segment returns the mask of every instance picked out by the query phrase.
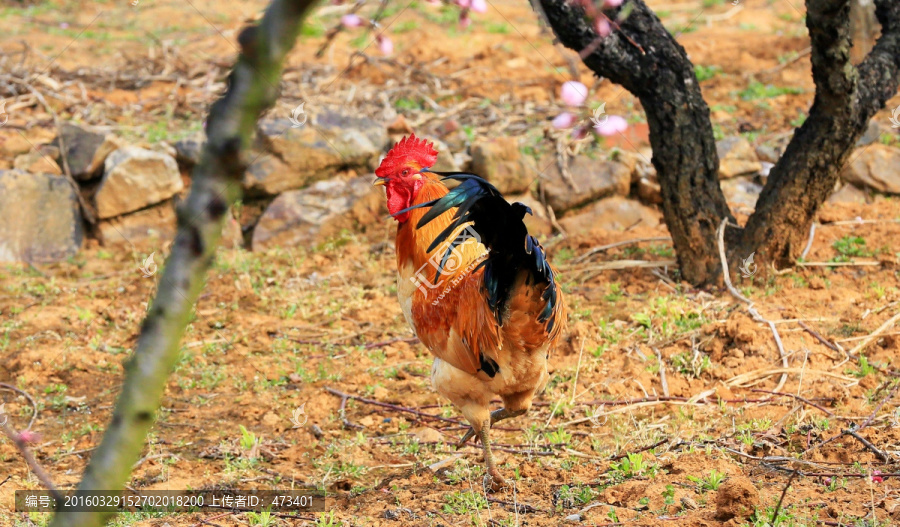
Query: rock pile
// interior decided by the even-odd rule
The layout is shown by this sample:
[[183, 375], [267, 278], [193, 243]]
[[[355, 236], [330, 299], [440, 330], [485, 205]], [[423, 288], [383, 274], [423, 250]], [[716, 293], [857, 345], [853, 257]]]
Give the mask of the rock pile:
[[[175, 206], [190, 185], [190, 171], [201, 160], [205, 137], [199, 132], [170, 144], [134, 144], [83, 125], [65, 123], [56, 138], [35, 147], [13, 134], [0, 140], [0, 261], [54, 262], [75, 255], [89, 235], [106, 244], [132, 244], [151, 238], [170, 240], [175, 234]], [[246, 160], [248, 167], [242, 182], [245, 198], [239, 216], [227, 222], [225, 246], [264, 250], [281, 245], [319, 244], [346, 231], [362, 232], [382, 224], [387, 217], [382, 189], [371, 185], [378, 160], [409, 126], [399, 120], [389, 126], [335, 110], [325, 110], [301, 124], [288, 119], [265, 119], [259, 123], [257, 136]], [[436, 128], [431, 138], [440, 152], [436, 170], [472, 171], [491, 181], [512, 201], [522, 201], [535, 212], [526, 219], [530, 230], [546, 237], [560, 227], [572, 235], [597, 229], [620, 230], [636, 225], [655, 226], [663, 220], [657, 206], [662, 200], [650, 150], [582, 153], [566, 160], [564, 168], [556, 154], [534, 155], [517, 138], [507, 137], [470, 141], [456, 123], [449, 121]], [[751, 210], [783, 145], [760, 145], [754, 149], [744, 137], [730, 137], [717, 143], [723, 192], [732, 206]], [[842, 182], [831, 200], [865, 202], [870, 191], [900, 194], [900, 149], [872, 141], [860, 143], [841, 173]], [[82, 203], [96, 222], [95, 229], [87, 229], [82, 213]]]

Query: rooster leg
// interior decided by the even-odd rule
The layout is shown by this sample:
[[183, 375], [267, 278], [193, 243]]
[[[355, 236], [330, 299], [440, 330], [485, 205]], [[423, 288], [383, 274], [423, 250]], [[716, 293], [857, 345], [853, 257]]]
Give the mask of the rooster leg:
[[[502, 420], [515, 417], [523, 414], [527, 411], [524, 409], [512, 411], [508, 410], [505, 407], [500, 409], [492, 411], [490, 415], [491, 417], [490, 422], [491, 426], [496, 423]], [[476, 434], [475, 429], [471, 426], [457, 444], [457, 448], [463, 445], [472, 437]]]
[[499, 491], [502, 487], [507, 486], [507, 483], [497, 468], [490, 446], [489, 434], [491, 426], [491, 420], [485, 420], [479, 430], [479, 436], [482, 442], [484, 452], [484, 456], [487, 473], [485, 477], [485, 485], [493, 491]]

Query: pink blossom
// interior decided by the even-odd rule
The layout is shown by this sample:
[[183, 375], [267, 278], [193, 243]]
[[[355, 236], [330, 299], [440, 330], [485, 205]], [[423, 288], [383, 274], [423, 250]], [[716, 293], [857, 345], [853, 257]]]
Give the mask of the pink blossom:
[[393, 53], [394, 49], [392, 41], [387, 37], [383, 35], [379, 35], [376, 39], [378, 43], [379, 48], [383, 55], [389, 56]]
[[25, 443], [32, 444], [36, 443], [40, 441], [40, 435], [36, 433], [29, 430], [23, 430], [18, 433], [19, 439]]
[[471, 19], [468, 15], [467, 10], [462, 10], [458, 22], [462, 29], [468, 28], [471, 24]]
[[563, 83], [560, 94], [562, 101], [569, 106], [579, 106], [583, 104], [587, 97], [588, 90], [583, 83], [576, 81], [568, 81]]
[[603, 136], [611, 136], [626, 130], [628, 126], [627, 122], [623, 117], [611, 114], [605, 122], [595, 125], [594, 128], [597, 133]]
[[486, 0], [471, 0], [471, 5], [470, 3], [471, 10], [477, 13], [483, 13], [487, 12], [488, 8]]
[[611, 34], [611, 27], [609, 21], [604, 17], [600, 17], [595, 20], [594, 28], [596, 32], [601, 38], [605, 38]]
[[361, 18], [357, 15], [352, 13], [343, 15], [340, 20], [342, 25], [347, 28], [354, 28], [362, 26], [363, 22]]
[[576, 128], [576, 129], [572, 131], [571, 135], [573, 139], [577, 140], [584, 139], [587, 135], [588, 131], [588, 127], [584, 126], [580, 126]]
[[871, 477], [872, 481], [876, 483], [882, 483], [884, 479], [884, 478], [880, 476], [881, 472], [882, 471], [876, 470], [875, 470], [871, 473], [873, 474]]
[[623, 2], [623, 0], [605, 0], [604, 5], [605, 3], [605, 7], [608, 7], [613, 8], [621, 6]]
[[577, 120], [575, 116], [568, 112], [563, 112], [553, 119], [552, 124], [555, 128], [560, 129], [566, 129], [571, 128], [575, 124]]
[[456, 0], [457, 5], [462, 8], [469, 8], [471, 4], [471, 0]]

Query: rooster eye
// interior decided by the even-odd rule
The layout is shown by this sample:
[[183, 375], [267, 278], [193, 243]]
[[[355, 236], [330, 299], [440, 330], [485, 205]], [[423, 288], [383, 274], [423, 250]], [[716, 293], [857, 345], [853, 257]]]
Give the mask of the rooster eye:
[[410, 170], [407, 168], [402, 171], [401, 176], [405, 177], [409, 175]]

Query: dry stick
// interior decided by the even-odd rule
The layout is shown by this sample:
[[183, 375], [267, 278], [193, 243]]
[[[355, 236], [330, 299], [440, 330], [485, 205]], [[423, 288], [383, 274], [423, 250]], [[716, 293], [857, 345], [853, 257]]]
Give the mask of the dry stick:
[[[785, 369], [789, 368], [787, 355], [783, 347], [781, 338], [774, 323], [761, 316], [754, 306], [752, 301], [745, 297], [734, 287], [732, 283], [724, 246], [724, 230], [729, 218], [724, 218], [717, 229], [718, 247], [724, 280], [729, 291], [733, 296], [743, 302], [747, 305], [747, 310], [756, 321], [767, 324], [770, 328], [772, 332], [780, 355], [782, 365]], [[783, 372], [775, 391], [780, 391], [787, 379], [787, 373]]]
[[770, 522], [774, 527], [778, 527], [777, 526], [776, 520], [780, 511], [783, 501], [791, 484], [798, 474], [798, 471], [794, 470], [784, 487], [778, 502], [773, 512]]
[[370, 343], [363, 346], [363, 349], [371, 349], [383, 347], [392, 344], [401, 342], [408, 343], [414, 343], [419, 342], [419, 337], [412, 337], [410, 338], [397, 338], [385, 341]]
[[[154, 423], [169, 376], [178, 360], [181, 340], [215, 257], [229, 208], [240, 196], [240, 181], [245, 169], [241, 160], [242, 151], [250, 144], [258, 119], [276, 100], [283, 61], [295, 42], [306, 13], [314, 4], [314, 0], [273, 0], [259, 24], [244, 29], [239, 35], [240, 54], [230, 74], [226, 94], [211, 107], [207, 121], [208, 140], [200, 163], [195, 167], [189, 196], [178, 207], [178, 231], [160, 280], [156, 296], [143, 323], [135, 352], [127, 364], [125, 378], [112, 419], [84, 474], [78, 490], [80, 497], [96, 489], [111, 491], [122, 490], [130, 478], [132, 465], [139, 459], [146, 437]], [[62, 510], [53, 520], [52, 527], [100, 527], [113, 515], [100, 511], [78, 512]]]
[[36, 459], [28, 447], [26, 442], [8, 423], [8, 419], [0, 420], [0, 430], [9, 438], [19, 451], [28, 466], [44, 487], [50, 491], [58, 503], [62, 503], [63, 498], [49, 475]]
[[655, 350], [657, 356], [661, 385], [663, 392], [664, 396], [670, 396], [669, 388], [668, 386], [665, 368], [665, 364], [662, 357], [661, 352], [659, 348], [654, 347], [654, 352]]
[[368, 404], [390, 409], [401, 412], [409, 413], [423, 418], [436, 420], [459, 425], [463, 424], [458, 420], [452, 419], [417, 411], [415, 409], [378, 401], [350, 394], [345, 393], [330, 387], [324, 387], [327, 392], [342, 398], [353, 399]]
[[750, 389], [754, 392], [765, 393], [775, 395], [791, 397], [795, 399], [811, 406], [820, 410], [833, 418], [835, 415], [834, 413], [819, 405], [801, 396], [795, 394], [773, 391], [758, 389]]
[[842, 353], [843, 351], [839, 346], [825, 339], [822, 335], [802, 321], [799, 321], [798, 324], [807, 332], [823, 344], [830, 349], [839, 353]]
[[33, 408], [33, 412], [29, 423], [25, 430], [30, 430], [32, 426], [36, 419], [39, 410], [36, 401], [26, 392], [12, 385], [4, 383], [0, 383], [0, 389], [5, 389], [9, 390], [14, 391], [23, 395], [31, 404]]
[[886, 463], [890, 463], [890, 458], [883, 452], [876, 447], [870, 442], [861, 436], [854, 430], [847, 430], [846, 433], [850, 435], [856, 439], [861, 443], [869, 450], [874, 453], [877, 457]]
[[900, 312], [889, 319], [859, 344], [848, 352], [849, 355], [854, 356], [863, 349], [880, 334], [892, 326], [897, 322], [900, 321]]
[[670, 439], [666, 438], [649, 445], [641, 448], [635, 451], [624, 453], [610, 457], [609, 460], [613, 461], [627, 457], [630, 454], [634, 454], [644, 452], [655, 448], [667, 442]]
[[647, 242], [663, 241], [672, 242], [671, 237], [651, 237], [647, 238], [641, 238], [617, 242], [593, 248], [591, 250], [575, 259], [573, 263], [579, 263], [589, 258], [595, 254], [614, 248], [624, 246]]

